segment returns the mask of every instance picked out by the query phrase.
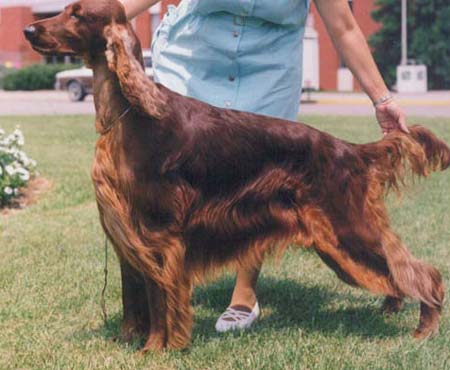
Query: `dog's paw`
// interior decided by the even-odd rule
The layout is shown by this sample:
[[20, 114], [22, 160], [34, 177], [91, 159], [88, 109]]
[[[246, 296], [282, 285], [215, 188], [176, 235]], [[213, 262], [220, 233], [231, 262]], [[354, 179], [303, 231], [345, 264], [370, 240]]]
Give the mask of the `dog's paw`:
[[387, 316], [389, 316], [393, 314], [395, 314], [401, 311], [403, 304], [403, 300], [400, 298], [393, 297], [391, 296], [387, 296], [384, 301], [382, 306], [381, 307], [381, 313]]

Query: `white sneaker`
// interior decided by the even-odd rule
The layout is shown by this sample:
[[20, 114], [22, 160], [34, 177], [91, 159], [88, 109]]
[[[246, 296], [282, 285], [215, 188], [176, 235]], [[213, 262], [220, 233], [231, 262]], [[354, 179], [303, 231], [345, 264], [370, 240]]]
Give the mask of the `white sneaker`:
[[260, 309], [257, 301], [256, 303], [252, 310], [251, 310], [244, 306], [236, 306], [228, 307], [222, 315], [218, 319], [216, 323], [215, 328], [217, 332], [226, 332], [232, 330], [241, 329], [245, 329], [251, 326], [255, 320], [259, 317], [260, 313]]

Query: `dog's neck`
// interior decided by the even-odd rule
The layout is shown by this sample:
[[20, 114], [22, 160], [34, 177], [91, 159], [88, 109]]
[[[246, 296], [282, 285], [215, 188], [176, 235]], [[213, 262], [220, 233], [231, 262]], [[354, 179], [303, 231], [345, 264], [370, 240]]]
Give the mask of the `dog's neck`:
[[117, 124], [119, 120], [123, 118], [124, 113], [129, 109], [130, 105], [123, 95], [116, 75], [108, 69], [106, 58], [103, 56], [99, 56], [93, 61], [91, 61], [90, 65], [93, 70], [93, 89], [94, 101], [96, 112], [96, 131], [99, 133], [103, 133], [110, 130], [113, 124]]

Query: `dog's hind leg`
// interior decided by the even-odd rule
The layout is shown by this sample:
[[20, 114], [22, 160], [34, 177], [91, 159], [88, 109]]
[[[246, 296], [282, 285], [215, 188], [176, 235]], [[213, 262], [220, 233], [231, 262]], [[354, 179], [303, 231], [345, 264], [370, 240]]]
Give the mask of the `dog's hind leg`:
[[136, 336], [142, 336], [147, 335], [149, 328], [149, 312], [144, 280], [141, 274], [130, 266], [127, 262], [120, 258], [122, 289], [123, 319], [120, 331], [119, 339], [126, 342], [130, 342]]
[[387, 258], [390, 273], [398, 289], [406, 296], [411, 297], [420, 301], [420, 323], [414, 334], [415, 338], [422, 339], [437, 333], [439, 326], [439, 321], [444, 299], [444, 289], [441, 276], [438, 270], [432, 266], [418, 260], [413, 257], [403, 244], [398, 236], [388, 229], [382, 233], [382, 241], [383, 249]]
[[353, 286], [360, 286], [379, 294], [401, 298], [401, 294], [395, 287], [389, 277], [388, 267], [379, 238], [372, 233], [353, 230], [350, 222], [345, 223], [347, 227], [340, 230], [332, 225], [325, 212], [315, 207], [303, 207], [299, 213], [303, 231], [303, 245], [313, 245], [316, 251], [323, 261], [332, 269], [341, 280]]
[[385, 311], [395, 312], [400, 309], [403, 297], [410, 297], [419, 300], [421, 304], [421, 315], [419, 327], [414, 333], [415, 337], [421, 339], [438, 332], [440, 313], [444, 296], [444, 292], [439, 272], [435, 268], [413, 258], [402, 244], [400, 240], [391, 233], [386, 230], [383, 234], [391, 236], [389, 238], [381, 237], [381, 239], [371, 238], [366, 235], [348, 233], [338, 236], [338, 243], [334, 245], [330, 243], [316, 243], [316, 249], [321, 257], [337, 274], [343, 280], [348, 283], [365, 288], [375, 293], [387, 296], [384, 306]]

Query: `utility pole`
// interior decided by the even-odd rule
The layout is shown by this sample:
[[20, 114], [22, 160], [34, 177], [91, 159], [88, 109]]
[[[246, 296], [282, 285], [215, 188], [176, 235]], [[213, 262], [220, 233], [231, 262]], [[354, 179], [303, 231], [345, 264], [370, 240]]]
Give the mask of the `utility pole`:
[[427, 83], [427, 69], [426, 65], [412, 63], [408, 66], [407, 41], [407, 0], [401, 0], [401, 58], [400, 65], [397, 66], [397, 91], [401, 93], [423, 93], [428, 90]]
[[401, 65], [407, 65], [407, 0], [402, 0], [401, 9], [401, 45], [402, 43], [401, 52]]

